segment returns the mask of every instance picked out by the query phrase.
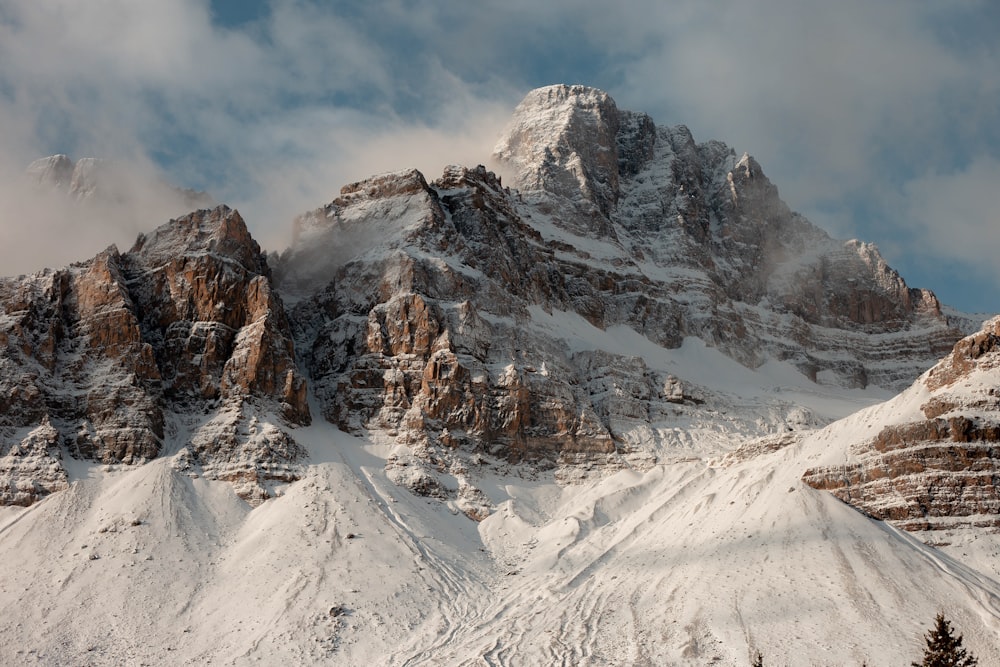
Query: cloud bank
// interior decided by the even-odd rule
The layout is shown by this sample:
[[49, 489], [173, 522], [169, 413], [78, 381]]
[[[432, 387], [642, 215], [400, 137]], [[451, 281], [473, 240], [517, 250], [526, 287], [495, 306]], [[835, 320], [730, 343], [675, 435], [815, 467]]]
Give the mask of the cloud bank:
[[[790, 204], [838, 236], [876, 241], [910, 283], [933, 288], [947, 301], [966, 308], [1000, 310], [1000, 294], [993, 288], [968, 299], [970, 280], [1000, 280], [1000, 265], [988, 259], [1000, 252], [1000, 232], [985, 181], [1000, 157], [1000, 11], [987, 1], [965, 0], [947, 4], [906, 0], [823, 3], [764, 0], [756, 3], [634, 0], [629, 3], [509, 0], [498, 6], [377, 0], [365, 3], [248, 0], [238, 5], [242, 20], [229, 20], [227, 3], [202, 0], [138, 3], [122, 0], [0, 0], [0, 195], [7, 203], [19, 198], [16, 175], [33, 159], [55, 153], [101, 156], [162, 173], [178, 185], [203, 189], [240, 209], [263, 246], [282, 248], [294, 214], [334, 199], [340, 185], [380, 171], [416, 166], [433, 178], [445, 163], [484, 163], [511, 109], [531, 87], [560, 82], [589, 84], [608, 90], [621, 107], [645, 111], [661, 124], [687, 123], [699, 141], [715, 137], [757, 157]], [[24, 210], [1, 215], [0, 274], [36, 268], [54, 256], [54, 231]], [[151, 228], [163, 220], [124, 220], [125, 228]], [[18, 226], [37, 229], [35, 244]]]

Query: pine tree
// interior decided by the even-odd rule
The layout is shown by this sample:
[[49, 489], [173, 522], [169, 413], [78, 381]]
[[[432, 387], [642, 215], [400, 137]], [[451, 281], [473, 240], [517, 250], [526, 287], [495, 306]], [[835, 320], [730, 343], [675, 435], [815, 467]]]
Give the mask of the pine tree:
[[946, 620], [942, 613], [938, 613], [935, 619], [935, 626], [925, 634], [926, 645], [922, 662], [911, 662], [912, 667], [975, 667], [979, 664], [977, 658], [967, 652], [962, 646], [962, 635], [955, 636], [950, 622]]

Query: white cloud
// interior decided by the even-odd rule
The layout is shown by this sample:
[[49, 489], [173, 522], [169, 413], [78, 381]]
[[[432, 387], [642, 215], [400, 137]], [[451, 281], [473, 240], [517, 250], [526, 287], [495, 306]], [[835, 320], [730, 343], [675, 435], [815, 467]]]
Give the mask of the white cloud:
[[950, 261], [966, 270], [978, 271], [982, 276], [1000, 281], [1000, 211], [1000, 194], [997, 187], [997, 175], [1000, 171], [1000, 162], [997, 158], [983, 156], [962, 169], [945, 173], [930, 172], [906, 184], [904, 191], [906, 203], [905, 213], [912, 235], [910, 251], [919, 252], [924, 262]]
[[[0, 192], [30, 160], [53, 151], [107, 157], [142, 166], [161, 164], [180, 185], [208, 188], [217, 198], [239, 206], [262, 244], [276, 249], [285, 241], [291, 215], [333, 199], [342, 184], [375, 172], [417, 165], [432, 179], [445, 162], [484, 162], [508, 113], [529, 87], [563, 81], [605, 87], [623, 107], [649, 112], [659, 124], [687, 123], [700, 141], [716, 137], [756, 156], [792, 206], [833, 226], [832, 232], [908, 249], [909, 239], [929, 238], [926, 224], [908, 233], [900, 227], [914, 178], [974, 178], [979, 168], [956, 173], [955, 165], [1000, 159], [1000, 57], [993, 38], [1000, 14], [987, 2], [935, 3], [901, 0], [803, 3], [796, 0], [631, 2], [509, 0], [501, 6], [399, 2], [323, 3], [300, 0], [270, 0], [260, 19], [230, 30], [213, 23], [208, 0], [134, 3], [123, 0], [0, 0]], [[45, 243], [0, 250], [0, 270], [12, 255], [45, 257]], [[0, 212], [0, 229], [24, 223]], [[160, 220], [128, 223], [149, 229]]]
[[[116, 213], [66, 208], [65, 202], [39, 203], [33, 193], [22, 194], [21, 172], [32, 159], [55, 152], [100, 156], [155, 178], [154, 155], [166, 155], [171, 178], [183, 186], [207, 187], [216, 198], [239, 206], [261, 244], [279, 249], [289, 236], [292, 216], [334, 198], [342, 184], [381, 171], [418, 165], [434, 179], [446, 162], [477, 162], [485, 159], [507, 112], [450, 73], [433, 54], [414, 54], [413, 61], [421, 66], [421, 81], [404, 83], [392, 71], [394, 45], [375, 42], [353, 20], [316, 4], [292, 0], [273, 1], [264, 20], [238, 32], [214, 26], [206, 2], [136, 3], [112, 0], [79, 3], [68, 0], [24, 0], [0, 6], [0, 116], [5, 132], [0, 141], [0, 197], [24, 203], [0, 212], [0, 274], [17, 273], [85, 257], [113, 242], [128, 246], [137, 232], [165, 222], [162, 206], [136, 201]], [[440, 102], [430, 115], [407, 118], [399, 108], [398, 97], [409, 94]]]
[[880, 175], [886, 151], [898, 159], [908, 159], [912, 142], [923, 138], [923, 153], [948, 147], [936, 146], [934, 133], [955, 114], [956, 98], [980, 86], [985, 68], [974, 54], [962, 54], [945, 46], [934, 33], [936, 11], [918, 3], [896, 1], [875, 3], [848, 0], [834, 3], [808, 3], [774, 0], [761, 3], [699, 3], [684, 23], [671, 25], [659, 49], [643, 55], [625, 69], [624, 96], [647, 108], [673, 109], [677, 116], [660, 122], [687, 122], [697, 134], [726, 139], [754, 153], [788, 195], [806, 205], [864, 189]]

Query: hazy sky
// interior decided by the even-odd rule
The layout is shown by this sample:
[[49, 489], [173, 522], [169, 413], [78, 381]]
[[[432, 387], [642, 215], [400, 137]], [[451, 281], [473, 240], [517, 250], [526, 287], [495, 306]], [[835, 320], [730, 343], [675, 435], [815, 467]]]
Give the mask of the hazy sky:
[[995, 202], [1000, 176], [1000, 4], [988, 1], [852, 0], [664, 1], [511, 0], [488, 4], [467, 2], [255, 0], [0, 0], [0, 274], [11, 274], [88, 257], [112, 241], [128, 247], [137, 230], [150, 230], [164, 220], [77, 221], [65, 210], [38, 217], [17, 176], [33, 158], [56, 153], [114, 158], [139, 172], [160, 173], [179, 185], [202, 189], [240, 209], [258, 240], [270, 250], [286, 246], [293, 215], [333, 200], [342, 184], [381, 171], [417, 166], [434, 179], [445, 163], [484, 163], [513, 107], [530, 88], [553, 83], [582, 83], [607, 90], [622, 108], [645, 111], [661, 124], [687, 124], [698, 140], [719, 139], [756, 157], [788, 203], [837, 237], [874, 241], [911, 286], [930, 287], [947, 303], [966, 310], [1000, 311], [1000, 219]]

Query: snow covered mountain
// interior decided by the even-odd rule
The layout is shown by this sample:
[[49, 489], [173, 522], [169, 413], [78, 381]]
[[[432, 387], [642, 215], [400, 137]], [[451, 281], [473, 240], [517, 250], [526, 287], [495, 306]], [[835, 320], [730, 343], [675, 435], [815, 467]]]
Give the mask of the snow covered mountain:
[[[528, 93], [496, 148], [494, 170], [452, 166], [433, 182], [411, 169], [346, 185], [335, 200], [296, 219], [294, 244], [282, 254], [263, 255], [237, 212], [224, 207], [190, 213], [142, 236], [126, 254], [111, 247], [87, 263], [0, 281], [0, 497], [1, 658], [4, 663], [318, 664], [745, 665], [759, 649], [768, 664], [909, 664], [934, 613], [945, 610], [984, 664], [1000, 663], [1000, 601], [995, 390], [997, 325], [945, 310], [930, 291], [910, 288], [869, 243], [835, 240], [786, 207], [756, 161], [718, 142], [696, 143], [685, 127], [659, 127], [646, 115], [619, 110], [607, 93], [579, 86], [553, 86]], [[59, 159], [31, 167], [54, 184], [73, 179]]]

